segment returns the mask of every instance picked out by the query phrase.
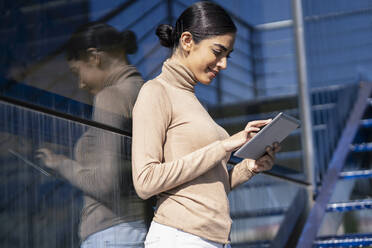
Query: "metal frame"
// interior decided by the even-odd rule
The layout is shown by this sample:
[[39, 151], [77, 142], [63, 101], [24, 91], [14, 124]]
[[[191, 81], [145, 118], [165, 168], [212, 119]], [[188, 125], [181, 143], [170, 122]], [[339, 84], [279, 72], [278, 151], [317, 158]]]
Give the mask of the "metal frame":
[[110, 131], [118, 134], [127, 136], [131, 137], [130, 133], [118, 128], [98, 122], [86, 119], [69, 114], [64, 113], [60, 112], [44, 107], [12, 98], [0, 95], [0, 102], [4, 102], [25, 108], [29, 109], [30, 110], [35, 111], [53, 116], [80, 123], [85, 125], [101, 129], [106, 131]]
[[320, 240], [319, 240], [314, 243], [314, 247], [366, 247], [370, 247], [372, 244], [372, 235], [370, 234], [352, 234], [352, 235], [330, 236], [325, 237]]
[[328, 212], [346, 212], [350, 211], [368, 209], [372, 209], [372, 200], [366, 199], [362, 200], [356, 200], [349, 202], [340, 202], [328, 204], [326, 210]]
[[291, 234], [292, 234], [298, 220], [303, 212], [304, 207], [305, 209], [306, 201], [306, 194], [305, 189], [300, 189], [297, 193], [291, 204], [289, 209], [286, 211], [284, 219], [284, 220], [281, 222], [286, 224], [282, 224], [270, 246], [272, 248], [277, 248], [286, 247], [286, 245], [290, 238]]
[[299, 98], [300, 111], [300, 115], [302, 123], [302, 138], [301, 140], [304, 153], [304, 160], [303, 164], [306, 178], [306, 181], [312, 183], [309, 189], [310, 199], [309, 203], [311, 204], [312, 196], [314, 189], [315, 182], [314, 173], [314, 167], [315, 163], [314, 156], [313, 133], [312, 129], [311, 106], [309, 96], [307, 69], [306, 54], [305, 48], [304, 27], [302, 11], [302, 0], [292, 0], [292, 5], [294, 20], [294, 27], [296, 43], [297, 70]]
[[327, 205], [331, 197], [340, 173], [350, 149], [349, 146], [353, 140], [354, 137], [360, 124], [360, 120], [368, 104], [367, 100], [372, 91], [372, 84], [362, 83], [358, 93], [357, 99], [340, 139], [333, 155], [326, 174], [323, 179], [321, 189], [316, 199], [316, 201], [308, 216], [307, 221], [302, 231], [297, 247], [300, 248], [311, 248], [316, 237], [326, 211]]

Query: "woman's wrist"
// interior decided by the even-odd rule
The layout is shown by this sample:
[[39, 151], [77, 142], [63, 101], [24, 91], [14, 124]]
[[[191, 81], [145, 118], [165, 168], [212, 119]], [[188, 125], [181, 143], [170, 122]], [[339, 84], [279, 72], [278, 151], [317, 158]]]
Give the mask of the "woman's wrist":
[[224, 149], [226, 153], [232, 152], [231, 149], [228, 148], [230, 148], [229, 145], [228, 145], [226, 140], [222, 140], [221, 143], [221, 144]]

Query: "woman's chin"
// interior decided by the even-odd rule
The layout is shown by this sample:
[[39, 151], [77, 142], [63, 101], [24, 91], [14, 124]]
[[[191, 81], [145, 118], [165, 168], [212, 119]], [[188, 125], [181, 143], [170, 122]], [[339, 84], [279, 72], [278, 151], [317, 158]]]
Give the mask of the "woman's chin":
[[211, 83], [213, 80], [213, 78], [204, 78], [206, 79], [199, 80], [199, 82], [205, 85], [207, 85], [211, 84]]

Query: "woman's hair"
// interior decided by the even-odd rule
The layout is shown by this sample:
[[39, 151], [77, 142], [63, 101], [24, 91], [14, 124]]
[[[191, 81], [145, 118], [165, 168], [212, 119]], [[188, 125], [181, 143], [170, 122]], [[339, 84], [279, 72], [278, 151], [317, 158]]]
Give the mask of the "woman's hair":
[[204, 39], [214, 36], [227, 34], [228, 33], [235, 33], [237, 29], [231, 18], [225, 10], [220, 6], [214, 3], [206, 1], [202, 1], [193, 4], [182, 13], [176, 22], [175, 27], [165, 24], [159, 25], [156, 31], [156, 35], [159, 37], [161, 45], [166, 47], [175, 48], [178, 46], [180, 37], [183, 32], [187, 31], [192, 34], [194, 42], [198, 43]]
[[138, 48], [137, 45], [136, 36], [133, 31], [127, 30], [121, 32], [109, 25], [105, 23], [97, 22], [93, 22], [84, 25], [77, 29], [72, 35], [67, 43], [66, 48], [66, 54], [67, 60], [78, 60], [83, 58], [87, 53], [87, 49], [91, 48], [95, 48], [100, 51], [110, 52], [114, 52], [118, 50], [122, 50], [127, 54], [132, 54], [136, 52]]

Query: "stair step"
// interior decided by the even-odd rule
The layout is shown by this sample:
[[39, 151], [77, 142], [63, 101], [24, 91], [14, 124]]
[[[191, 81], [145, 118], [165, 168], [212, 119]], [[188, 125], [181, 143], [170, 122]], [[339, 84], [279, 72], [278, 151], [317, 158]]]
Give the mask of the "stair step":
[[361, 120], [361, 127], [366, 128], [371, 128], [372, 126], [372, 119], [363, 119], [365, 120]]
[[363, 143], [359, 144], [351, 145], [351, 151], [356, 152], [367, 152], [372, 151], [372, 142], [368, 143]]
[[241, 212], [230, 213], [232, 219], [238, 219], [251, 218], [264, 217], [281, 216], [285, 214], [288, 209], [289, 208], [283, 207], [275, 207], [273, 208], [268, 208], [264, 209], [252, 210]]
[[361, 200], [358, 200], [347, 202], [331, 203], [327, 205], [326, 211], [329, 212], [346, 212], [350, 211], [359, 210], [372, 209], [372, 199], [365, 199]]
[[257, 241], [245, 242], [233, 243], [232, 241], [232, 247], [237, 248], [267, 248], [272, 247], [272, 241], [268, 240], [264, 240], [262, 241]]
[[301, 159], [302, 157], [302, 151], [300, 150], [295, 151], [281, 152], [280, 152], [275, 155], [277, 156], [275, 156], [277, 160], [282, 160], [297, 159]]
[[342, 179], [347, 179], [364, 178], [371, 178], [372, 176], [372, 170], [359, 170], [355, 171], [345, 171], [340, 173], [339, 178]]
[[[302, 166], [301, 162], [302, 160], [302, 156], [301, 151], [291, 151], [289, 152], [279, 152], [276, 156], [275, 161], [275, 165], [272, 170], [275, 170], [277, 166], [285, 167], [286, 168], [292, 171], [297, 171], [297, 173], [302, 170]], [[236, 164], [244, 160], [233, 155], [230, 158], [229, 163], [234, 164]]]
[[314, 243], [314, 247], [368, 247], [372, 245], [372, 234], [346, 234], [348, 235], [336, 236], [330, 236], [318, 238]]

